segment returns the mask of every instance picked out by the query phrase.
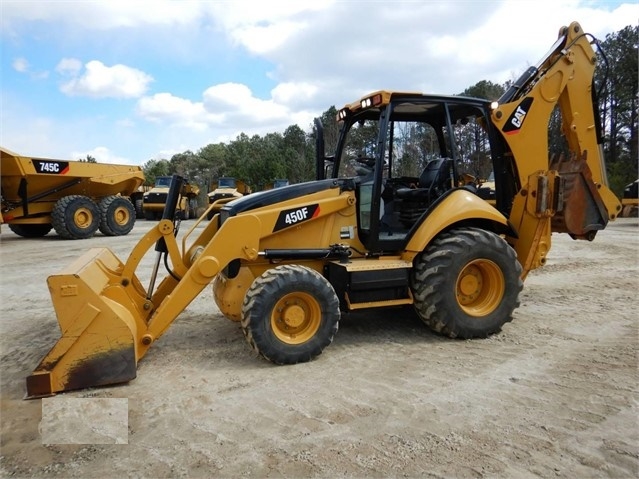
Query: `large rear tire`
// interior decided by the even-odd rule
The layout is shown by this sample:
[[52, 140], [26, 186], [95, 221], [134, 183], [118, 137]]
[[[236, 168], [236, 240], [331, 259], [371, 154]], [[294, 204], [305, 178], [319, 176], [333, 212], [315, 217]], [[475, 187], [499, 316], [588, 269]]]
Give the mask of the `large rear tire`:
[[513, 250], [504, 239], [493, 233], [475, 228], [453, 229], [441, 235], [416, 259], [411, 277], [411, 286], [415, 300], [415, 308], [419, 316], [432, 330], [452, 338], [483, 338], [500, 331], [504, 324], [512, 320], [512, 313], [519, 305], [519, 294], [523, 287], [521, 276], [522, 269]]
[[136, 199], [135, 202], [136, 219], [143, 219], [145, 218], [143, 206], [143, 199]]
[[52, 228], [52, 224], [9, 224], [9, 229], [18, 235], [24, 237], [29, 238], [42, 237], [46, 235], [50, 232]]
[[292, 364], [309, 361], [318, 356], [332, 341], [337, 331], [340, 317], [339, 302], [334, 290], [328, 281], [316, 271], [304, 266], [296, 265], [283, 265], [267, 271], [255, 280], [247, 292], [242, 307], [242, 316], [241, 325], [246, 338], [253, 349], [266, 359], [277, 364]]
[[99, 209], [96, 203], [88, 197], [79, 195], [71, 195], [62, 198], [56, 202], [51, 214], [52, 223], [53, 227], [59, 236], [66, 239], [85, 239], [93, 236], [98, 229], [99, 225]]
[[198, 217], [197, 212], [197, 200], [192, 198], [189, 202], [189, 214], [190, 218], [196, 218]]
[[105, 236], [119, 236], [126, 235], [132, 230], [135, 223], [136, 215], [135, 207], [128, 199], [118, 196], [108, 196], [101, 201], [99, 206], [100, 210], [100, 222], [99, 229]]

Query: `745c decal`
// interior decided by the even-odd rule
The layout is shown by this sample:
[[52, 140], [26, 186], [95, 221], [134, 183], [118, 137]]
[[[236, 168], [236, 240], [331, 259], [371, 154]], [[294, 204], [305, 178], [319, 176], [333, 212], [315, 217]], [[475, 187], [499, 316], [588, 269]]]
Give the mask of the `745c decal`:
[[273, 232], [275, 232], [311, 219], [318, 216], [320, 212], [319, 204], [314, 204], [306, 206], [284, 210], [280, 213], [276, 222]]
[[32, 160], [36, 173], [50, 174], [63, 175], [67, 173], [68, 169], [69, 163], [65, 161], [43, 160], [36, 160]]

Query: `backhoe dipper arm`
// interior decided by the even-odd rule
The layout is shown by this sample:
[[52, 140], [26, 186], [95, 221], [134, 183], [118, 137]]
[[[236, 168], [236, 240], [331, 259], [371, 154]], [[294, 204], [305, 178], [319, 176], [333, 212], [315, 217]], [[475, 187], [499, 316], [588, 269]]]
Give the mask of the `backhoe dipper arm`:
[[[608, 221], [615, 218], [620, 209], [619, 201], [607, 186], [604, 161], [600, 144], [599, 121], [593, 86], [596, 56], [589, 39], [576, 21], [560, 30], [558, 40], [536, 67], [531, 67], [502, 98], [503, 104], [492, 110], [492, 120], [502, 134], [507, 158], [511, 156], [515, 167], [519, 189], [513, 200], [509, 219], [518, 232], [518, 238], [509, 238], [524, 269], [523, 274], [544, 264], [549, 250], [552, 231], [569, 233], [575, 239], [593, 239], [597, 231], [604, 228]], [[550, 154], [548, 133], [551, 115], [557, 106], [561, 114], [562, 130], [571, 151], [570, 158]]]

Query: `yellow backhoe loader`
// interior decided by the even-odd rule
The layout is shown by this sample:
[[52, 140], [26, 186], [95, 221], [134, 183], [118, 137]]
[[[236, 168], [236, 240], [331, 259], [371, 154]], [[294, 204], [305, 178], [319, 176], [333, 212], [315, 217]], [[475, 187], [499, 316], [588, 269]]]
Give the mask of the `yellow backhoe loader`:
[[[620, 202], [608, 188], [600, 144], [601, 134], [593, 76], [597, 60], [595, 39], [574, 23], [560, 29], [557, 41], [539, 63], [529, 68], [495, 104], [483, 99], [402, 92], [377, 91], [341, 108], [337, 114], [342, 126], [334, 154], [326, 157], [321, 122], [317, 121], [317, 180], [251, 194], [228, 203], [194, 235], [195, 225], [178, 242], [174, 213], [182, 179], [174, 175], [163, 218], [140, 240], [124, 263], [107, 248], [92, 249], [63, 271], [47, 279], [63, 336], [27, 379], [27, 397], [37, 397], [63, 391], [124, 382], [135, 378], [138, 362], [201, 291], [212, 283], [216, 304], [226, 317], [239, 322], [250, 345], [264, 358], [278, 364], [300, 363], [316, 358], [334, 339], [342, 313], [369, 308], [413, 307], [424, 322], [435, 331], [452, 338], [481, 338], [497, 332], [513, 317], [527, 273], [545, 264], [553, 232], [565, 232], [577, 240], [590, 240], [620, 213]], [[495, 179], [495, 207], [479, 197], [472, 185], [459, 186], [457, 166], [470, 153], [491, 158]], [[548, 151], [548, 120], [556, 107], [560, 110], [568, 155]], [[427, 162], [420, 177], [394, 176], [399, 162], [416, 150]], [[145, 288], [136, 271], [147, 251], [155, 257], [153, 272]], [[464, 131], [473, 133], [475, 151], [467, 152], [458, 141]], [[155, 286], [162, 256], [169, 273]], [[373, 132], [369, 141], [361, 142], [365, 132]]]

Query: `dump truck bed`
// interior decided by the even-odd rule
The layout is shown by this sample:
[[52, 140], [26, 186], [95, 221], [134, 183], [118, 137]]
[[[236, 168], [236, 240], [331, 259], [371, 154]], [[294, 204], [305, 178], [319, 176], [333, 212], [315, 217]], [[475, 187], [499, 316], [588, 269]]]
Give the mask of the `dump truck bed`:
[[53, 189], [64, 188], [64, 195], [80, 194], [92, 197], [97, 197], [118, 194], [128, 196], [135, 191], [144, 181], [144, 176], [140, 166], [91, 163], [86, 162], [40, 158], [32, 158], [21, 156], [0, 147], [1, 169], [1, 181], [4, 199], [8, 201], [20, 201], [21, 197], [19, 191], [21, 181], [26, 180], [29, 194], [34, 196]]
[[[0, 173], [2, 192], [2, 221], [6, 222], [29, 215], [29, 204], [53, 203], [63, 196], [74, 195], [82, 195], [91, 198], [98, 199], [112, 195], [130, 196], [144, 181], [144, 175], [140, 166], [103, 164], [44, 158], [29, 158], [0, 147]], [[43, 208], [38, 207], [34, 211], [43, 212]]]

